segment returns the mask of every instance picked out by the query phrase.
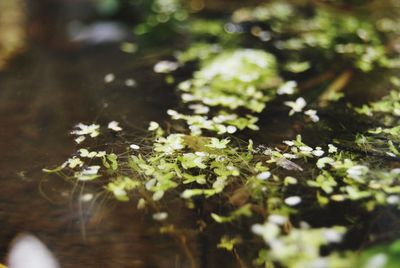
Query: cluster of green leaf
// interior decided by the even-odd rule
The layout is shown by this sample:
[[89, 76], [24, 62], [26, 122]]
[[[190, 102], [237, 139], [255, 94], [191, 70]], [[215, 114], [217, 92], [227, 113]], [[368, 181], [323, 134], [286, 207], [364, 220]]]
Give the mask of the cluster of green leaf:
[[354, 109], [357, 113], [368, 116], [376, 127], [369, 129], [366, 133], [358, 135], [356, 139], [356, 144], [365, 151], [369, 151], [379, 153], [393, 158], [400, 157], [399, 147], [400, 137], [400, 129], [399, 124], [400, 120], [400, 86], [399, 79], [395, 77], [391, 78], [396, 89], [391, 90], [388, 95], [384, 96], [382, 99], [362, 106]]
[[168, 110], [168, 114], [170, 115], [173, 120], [184, 120], [187, 124], [192, 135], [202, 135], [202, 130], [206, 130], [214, 132], [220, 135], [225, 134], [231, 134], [235, 133], [238, 129], [242, 130], [246, 128], [254, 130], [259, 130], [258, 126], [254, 124], [258, 121], [258, 118], [254, 116], [250, 115], [246, 115], [246, 117], [241, 117], [234, 113], [230, 114], [223, 112], [219, 112], [219, 114], [209, 118], [205, 115], [201, 115], [203, 110], [205, 114], [210, 109], [206, 106], [197, 104], [189, 106], [189, 108], [194, 108], [195, 115], [185, 115], [177, 112], [173, 110]]
[[[177, 85], [186, 112], [166, 111], [172, 120], [184, 120], [188, 128], [163, 130], [157, 122], [151, 122], [148, 130], [150, 137], [141, 144], [126, 144], [122, 153], [116, 153], [115, 148], [100, 151], [84, 146], [86, 140], [100, 136], [103, 132], [101, 126], [78, 124], [72, 133], [80, 147], [75, 154], [60, 166], [45, 172], [54, 172], [69, 179], [81, 181], [100, 181], [105, 189], [119, 201], [129, 201], [139, 196], [137, 206], [140, 210], [150, 203], [158, 204], [153, 219], [164, 222], [168, 217], [161, 201], [165, 196], [179, 198], [191, 208], [195, 207], [194, 199], [206, 202], [211, 199], [221, 199], [223, 210], [209, 211], [208, 220], [227, 225], [245, 220], [258, 241], [252, 250], [260, 253], [254, 262], [255, 266], [300, 268], [317, 267], [386, 267], [370, 265], [383, 259], [365, 253], [362, 266], [354, 253], [328, 249], [322, 257], [321, 250], [333, 243], [340, 243], [351, 223], [335, 226], [313, 227], [300, 219], [306, 207], [324, 209], [333, 204], [349, 203], [367, 213], [379, 207], [400, 208], [400, 172], [396, 165], [373, 164], [367, 156], [347, 151], [336, 144], [323, 144], [313, 147], [306, 144], [299, 134], [295, 140], [287, 140], [273, 148], [262, 145], [254, 146], [252, 141], [237, 141], [232, 134], [244, 129], [258, 130], [256, 115], [263, 111], [267, 103], [280, 94], [293, 94], [298, 84], [294, 81], [283, 82], [278, 70], [285, 69], [295, 73], [305, 71], [311, 67], [309, 59], [279, 63], [275, 55], [258, 48], [245, 48], [237, 43], [228, 45], [229, 35], [236, 31], [220, 21], [193, 20], [190, 24], [195, 43], [186, 50], [176, 54], [178, 62], [162, 61], [153, 68], [158, 73], [169, 73], [193, 60], [199, 64], [192, 76]], [[296, 7], [280, 0], [251, 9], [241, 9], [232, 16], [233, 23], [262, 22], [269, 25], [271, 29], [265, 30], [257, 24], [251, 29], [252, 34], [266, 41], [270, 30], [276, 36], [289, 36], [278, 43], [281, 50], [311, 50], [328, 59], [339, 54], [347, 55], [359, 69], [367, 71], [377, 65], [385, 64], [387, 59], [382, 41], [373, 24], [365, 20], [316, 8], [312, 15], [306, 16]], [[368, 136], [359, 134], [355, 142], [360, 145], [387, 141], [388, 149], [385, 154], [393, 158], [400, 157], [398, 149], [400, 131], [397, 126], [400, 104], [399, 92], [395, 91], [378, 102], [363, 106], [357, 111], [368, 116], [378, 116], [382, 125], [369, 131]], [[182, 6], [180, 1], [150, 1], [154, 7], [146, 27], [176, 19]], [[247, 242], [242, 233], [234, 234], [222, 235], [218, 248], [235, 251]], [[302, 112], [307, 102], [299, 95], [296, 100], [283, 102], [291, 109], [289, 115]], [[304, 112], [314, 123], [319, 120], [316, 110], [308, 110]], [[107, 127], [115, 132], [123, 130], [114, 120]], [[392, 257], [386, 254], [386, 261], [390, 262]]]
[[[189, 103], [188, 108], [193, 110], [194, 115], [179, 113], [173, 110], [168, 111], [173, 120], [184, 120], [188, 124], [192, 134], [197, 135], [201, 134], [203, 129], [221, 134], [228, 133], [233, 134], [237, 129], [241, 130], [247, 128], [255, 130], [259, 128], [254, 124], [259, 120], [251, 113], [259, 113], [263, 111], [267, 102], [274, 98], [280, 86], [284, 85], [278, 73], [277, 62], [273, 55], [262, 50], [238, 48], [221, 50], [221, 46], [203, 43], [197, 43], [186, 51], [176, 55], [181, 63], [194, 60], [199, 61], [200, 69], [194, 72], [192, 78], [179, 83], [177, 87], [180, 92], [183, 103]], [[245, 116], [239, 116], [236, 112], [239, 108], [248, 112]]]
[[[161, 29], [170, 33], [184, 21], [186, 21], [189, 15], [189, 10], [184, 1], [178, 0], [151, 0], [149, 1], [141, 1], [137, 3], [141, 11], [141, 12], [145, 12], [144, 17], [144, 22], [136, 26], [135, 31], [136, 34], [141, 35], [155, 31]], [[136, 4], [135, 2], [132, 3]]]
[[[151, 196], [151, 202], [158, 202], [168, 192], [187, 200], [198, 197], [209, 198], [213, 196], [225, 197], [233, 188], [245, 193], [241, 201], [230, 200], [238, 206], [227, 215], [223, 215], [213, 212], [209, 215], [217, 223], [224, 224], [236, 221], [243, 217], [262, 216], [252, 208], [256, 206], [267, 212], [268, 220], [263, 224], [255, 224], [252, 228], [253, 232], [263, 238], [268, 247], [261, 250], [257, 264], [271, 265], [275, 263], [289, 267], [308, 267], [315, 263], [340, 263], [338, 252], [322, 258], [319, 253], [321, 247], [331, 242], [340, 242], [346, 227], [312, 228], [305, 223], [301, 227], [283, 231], [283, 226], [290, 223], [291, 215], [297, 212], [297, 208], [313, 191], [321, 207], [326, 206], [328, 202], [342, 202], [346, 200], [356, 202], [370, 210], [377, 206], [388, 205], [400, 207], [399, 173], [396, 169], [388, 170], [376, 170], [360, 164], [330, 144], [324, 149], [320, 147], [310, 147], [298, 136], [296, 140], [284, 141], [284, 147], [274, 149], [261, 146], [254, 148], [252, 142], [235, 144], [229, 138], [222, 138], [188, 135], [176, 133], [166, 135], [156, 122], [152, 122], [149, 128], [154, 138], [142, 146], [131, 144], [127, 153], [120, 155], [103, 151], [93, 151], [83, 148], [59, 167], [46, 172], [55, 172], [80, 181], [86, 181], [106, 178], [105, 188], [121, 201], [128, 201], [131, 196], [140, 193], [143, 197]], [[301, 180], [285, 174], [285, 171], [296, 172], [300, 175], [304, 170], [303, 165], [315, 166], [308, 180]], [[227, 249], [236, 247], [228, 243], [241, 243], [236, 239], [230, 240], [225, 237], [219, 247]], [[293, 196], [290, 191], [293, 186], [306, 189], [302, 195]], [[138, 206], [144, 206], [149, 200], [140, 199]], [[80, 124], [78, 128], [87, 130], [89, 126]], [[81, 135], [81, 131], [74, 131], [74, 135]], [[96, 127], [96, 134], [100, 132], [100, 127]], [[327, 267], [349, 267], [336, 265]], [[90, 135], [91, 131], [85, 131], [86, 135]], [[300, 244], [302, 249], [301, 255], [299, 251]], [[164, 220], [165, 216], [159, 219]]]
[[283, 39], [279, 39], [276, 43], [277, 48], [288, 51], [311, 51], [314, 55], [318, 54], [324, 58], [331, 59], [340, 55], [348, 59], [353, 62], [354, 66], [366, 72], [370, 71], [376, 66], [388, 66], [389, 59], [384, 39], [383, 39], [378, 27], [366, 17], [359, 18], [353, 15], [336, 12], [331, 9], [315, 8], [312, 15], [297, 7], [286, 2], [276, 1], [277, 2], [267, 3], [255, 8], [247, 8], [236, 11], [233, 16], [233, 21], [239, 23], [247, 21], [257, 21], [267, 25], [271, 28], [263, 30], [263, 27], [253, 28], [252, 34], [263, 40], [268, 32], [271, 40], [274, 36], [287, 36]]
[[274, 56], [264, 51], [251, 49], [238, 49], [231, 51], [225, 50], [210, 60], [205, 60], [200, 63], [200, 69], [195, 72], [192, 79], [183, 82], [177, 87], [188, 96], [183, 101], [189, 100], [202, 103], [209, 106], [222, 106], [233, 110], [242, 107], [255, 112], [261, 112], [265, 106], [265, 104], [274, 94], [273, 88], [279, 85], [280, 79], [277, 72], [277, 64]]
[[255, 265], [262, 265], [265, 267], [274, 267], [274, 263], [278, 263], [286, 267], [297, 268], [320, 267], [333, 267], [337, 268], [344, 267], [351, 267], [351, 262], [347, 259], [345, 260], [337, 254], [333, 254], [323, 257], [320, 254], [321, 247], [325, 246], [329, 244], [341, 242], [346, 229], [340, 226], [336, 226], [329, 228], [311, 228], [305, 222], [298, 228], [291, 228], [287, 234], [284, 227], [288, 220], [287, 218], [277, 215], [271, 215], [268, 220], [263, 224], [257, 224], [253, 225], [252, 230], [255, 234], [261, 236], [268, 246], [268, 248], [259, 251], [259, 257], [255, 261]]

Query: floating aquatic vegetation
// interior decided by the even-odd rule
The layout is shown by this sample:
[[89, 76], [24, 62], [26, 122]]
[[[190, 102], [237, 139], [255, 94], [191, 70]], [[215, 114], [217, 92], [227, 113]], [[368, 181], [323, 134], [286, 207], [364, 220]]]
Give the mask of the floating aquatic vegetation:
[[184, 2], [180, 0], [153, 0], [149, 1], [143, 1], [136, 3], [140, 6], [141, 12], [146, 11], [144, 15], [144, 22], [135, 27], [135, 33], [139, 35], [155, 32], [161, 33], [159, 32], [165, 31], [169, 34], [175, 31], [178, 26], [179, 28], [180, 23], [184, 21], [188, 18], [189, 12]]
[[329, 228], [312, 228], [305, 223], [299, 228], [292, 228], [287, 235], [284, 231], [284, 225], [287, 221], [287, 218], [280, 222], [275, 221], [271, 218], [263, 224], [256, 224], [252, 226], [253, 233], [262, 237], [269, 248], [259, 251], [259, 258], [255, 261], [257, 265], [273, 266], [274, 262], [287, 267], [299, 268], [314, 267], [350, 267], [348, 266], [331, 266], [330, 256], [326, 257], [320, 257], [320, 251], [321, 247], [333, 243], [340, 243], [346, 230], [344, 227], [337, 226]]
[[[400, 207], [400, 174], [398, 165], [378, 163], [362, 150], [351, 151], [336, 140], [325, 142], [316, 139], [310, 147], [299, 134], [295, 140], [285, 140], [282, 144], [254, 145], [252, 140], [240, 141], [233, 134], [242, 129], [258, 130], [257, 117], [273, 99], [283, 98], [282, 106], [290, 107], [289, 115], [300, 113], [306, 116], [305, 122], [325, 121], [318, 111], [307, 107], [312, 98], [304, 95], [296, 79], [284, 82], [280, 72], [289, 71], [296, 78], [299, 73], [305, 73], [314, 68], [315, 60], [306, 58], [304, 51], [312, 51], [318, 59], [324, 61], [342, 54], [341, 61], [347, 68], [348, 60], [357, 68], [367, 72], [378, 66], [385, 66], [388, 59], [383, 40], [370, 21], [318, 8], [306, 16], [295, 6], [285, 2], [276, 2], [251, 9], [243, 9], [234, 13], [231, 22], [194, 20], [190, 21], [193, 44], [186, 49], [175, 54], [176, 61], [161, 61], [154, 66], [154, 72], [167, 74], [176, 82], [184, 107], [166, 111], [172, 120], [184, 121], [188, 127], [179, 128], [174, 125], [163, 128], [158, 122], [150, 122], [148, 129], [149, 136], [140, 142], [126, 140], [100, 149], [82, 145], [86, 138], [94, 138], [103, 133], [99, 125], [78, 124], [71, 133], [77, 136], [78, 150], [60, 166], [45, 172], [58, 174], [68, 179], [84, 182], [95, 181], [118, 200], [126, 202], [137, 200], [137, 209], [151, 209], [153, 220], [165, 223], [170, 220], [168, 208], [163, 203], [168, 197], [180, 200], [191, 210], [201, 203], [205, 229], [209, 222], [226, 226], [240, 225], [241, 230], [228, 229], [215, 246], [235, 253], [237, 258], [240, 250], [251, 240], [251, 257], [258, 251], [254, 265], [268, 267], [357, 267], [358, 263], [355, 254], [335, 248], [332, 244], [339, 244], [346, 239], [345, 234], [353, 225], [349, 215], [339, 215], [333, 224], [315, 227], [302, 221], [302, 217], [310, 211], [322, 212], [331, 206], [345, 206], [350, 203], [357, 211], [367, 214], [382, 207], [398, 211]], [[379, 118], [377, 126], [355, 136], [353, 144], [369, 150], [377, 150], [377, 144], [384, 148], [383, 154], [392, 160], [400, 158], [398, 117], [400, 108], [398, 91], [393, 91], [388, 97], [357, 109], [358, 113]], [[182, 1], [151, 1], [155, 7], [144, 28], [137, 28], [143, 33], [158, 25], [187, 18], [181, 14]], [[242, 46], [236, 34], [246, 32], [245, 22], [252, 22], [250, 32], [263, 42], [274, 41], [274, 47], [286, 52], [295, 51], [298, 56], [282, 60], [260, 46]], [[198, 64], [190, 78], [173, 76], [190, 62]], [[378, 254], [365, 259], [365, 266], [386, 263], [389, 257]], [[113, 120], [107, 125], [117, 139], [123, 136], [122, 127]], [[218, 199], [218, 208], [202, 206]], [[161, 233], [173, 232], [174, 227], [162, 226]], [[284, 99], [295, 93], [294, 100]], [[263, 23], [268, 23], [269, 29], [262, 28]]]
[[260, 112], [265, 108], [265, 103], [273, 97], [275, 93], [274, 88], [279, 85], [280, 79], [277, 70], [276, 60], [274, 56], [261, 50], [247, 49], [238, 49], [231, 51], [224, 51], [211, 59], [203, 61], [199, 70], [194, 73], [193, 79], [182, 82], [178, 87], [183, 93], [190, 94], [190, 99], [183, 99], [184, 102], [201, 102], [209, 106], [222, 106], [231, 109], [236, 109], [242, 107], [255, 112]]
[[[395, 89], [391, 90], [389, 94], [385, 96], [380, 100], [355, 108], [355, 111], [360, 114], [365, 115], [371, 118], [377, 127], [369, 129], [366, 133], [359, 134], [355, 141], [358, 146], [364, 150], [365, 150], [396, 158], [400, 156], [398, 145], [400, 138], [400, 129], [398, 125], [400, 117], [400, 98], [399, 85], [395, 85]], [[396, 84], [397, 78], [393, 77], [392, 81]]]
[[[255, 8], [248, 8], [240, 9], [233, 14], [232, 20], [237, 23], [250, 22], [248, 21], [261, 22], [269, 25], [269, 28], [264, 30], [259, 26], [253, 26], [251, 33], [262, 40], [263, 33], [267, 32], [271, 36], [267, 41], [274, 39], [276, 47], [283, 50], [301, 52], [311, 49], [313, 54], [318, 54], [326, 59], [331, 59], [336, 56], [340, 55], [348, 59], [353, 62], [354, 66], [366, 72], [370, 71], [376, 66], [388, 66], [390, 61], [388, 52], [385, 46], [385, 39], [381, 37], [378, 27], [366, 17], [358, 17], [354, 15], [339, 13], [333, 9], [315, 8], [314, 15], [310, 16], [307, 12], [287, 2], [277, 1], [261, 5]], [[283, 34], [289, 38], [277, 40], [274, 36], [278, 36]], [[305, 64], [301, 69], [309, 67]]]

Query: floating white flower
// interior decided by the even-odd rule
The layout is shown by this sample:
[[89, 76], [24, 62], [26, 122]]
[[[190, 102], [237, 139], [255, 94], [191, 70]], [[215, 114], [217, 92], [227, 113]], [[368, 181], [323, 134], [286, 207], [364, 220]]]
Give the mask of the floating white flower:
[[105, 75], [104, 78], [104, 82], [106, 83], [110, 83], [114, 81], [115, 79], [115, 75], [113, 73], [109, 73]]
[[79, 153], [81, 157], [87, 158], [102, 157], [106, 155], [106, 152], [104, 151], [98, 151], [100, 152], [93, 151], [91, 152], [86, 149], [82, 148], [83, 149], [79, 149]]
[[311, 147], [307, 146], [300, 146], [299, 148], [301, 152], [308, 153], [308, 152], [312, 152], [313, 150]]
[[268, 217], [268, 222], [270, 222], [276, 224], [281, 225], [285, 224], [288, 220], [287, 217], [281, 215], [275, 214], [273, 214]]
[[146, 203], [145, 199], [141, 198], [140, 198], [137, 204], [137, 209], [140, 210], [144, 209], [146, 207]]
[[285, 83], [280, 87], [278, 88], [277, 93], [279, 95], [283, 95], [285, 94], [290, 95], [294, 94], [296, 90], [297, 84], [295, 81], [289, 81]]
[[161, 200], [164, 195], [164, 191], [159, 190], [155, 192], [154, 193], [152, 197], [152, 198], [154, 201], [158, 201]]
[[75, 139], [73, 140], [78, 144], [82, 143], [86, 138], [83, 136], [79, 136]]
[[180, 114], [176, 111], [171, 109], [168, 109], [167, 112], [167, 114], [171, 116], [172, 119], [176, 120], [180, 118]]
[[82, 167], [84, 163], [83, 162], [80, 158], [73, 156], [75, 157], [69, 158], [65, 163], [64, 162], [62, 166], [63, 168], [67, 166], [67, 164], [69, 168], [74, 169], [76, 167]]
[[355, 165], [347, 170], [347, 175], [352, 178], [356, 180], [358, 180], [362, 179], [362, 176], [366, 175], [369, 170], [367, 166], [359, 165]]
[[86, 193], [84, 194], [80, 197], [80, 200], [83, 202], [88, 202], [92, 200], [94, 196], [92, 193]]
[[109, 121], [108, 128], [110, 129], [117, 132], [122, 131], [122, 129], [119, 125], [119, 123], [115, 121], [111, 121], [110, 123]]
[[287, 140], [283, 141], [283, 143], [289, 146], [293, 146], [294, 145], [294, 141], [290, 141]]
[[100, 126], [96, 124], [87, 125], [80, 123], [79, 124], [75, 126], [76, 130], [74, 130], [70, 133], [72, 134], [80, 136], [88, 135], [91, 137], [95, 137], [99, 135], [100, 134], [99, 130]]
[[289, 113], [290, 116], [294, 114], [294, 113], [301, 112], [306, 105], [307, 104], [304, 98], [300, 97], [295, 100], [297, 101], [288, 101], [284, 102], [285, 105], [291, 108], [290, 112]]
[[130, 87], [134, 87], [138, 84], [137, 83], [134, 79], [129, 78], [131, 79], [126, 79], [125, 82], [125, 86]]
[[386, 202], [391, 205], [395, 205], [400, 203], [400, 196], [395, 195], [391, 195], [386, 198]]
[[337, 243], [341, 242], [343, 237], [343, 233], [335, 230], [333, 229], [326, 229], [323, 233], [324, 236], [326, 240], [330, 243]]
[[179, 63], [178, 62], [166, 61], [160, 61], [154, 66], [153, 70], [157, 73], [169, 73], [175, 70], [179, 67]]
[[154, 131], [158, 129], [159, 128], [159, 124], [157, 122], [151, 121], [148, 128], [149, 131]]
[[237, 130], [238, 129], [234, 126], [227, 126], [226, 128], [226, 132], [230, 134], [232, 134], [236, 132]]
[[314, 149], [312, 153], [314, 156], [321, 157], [324, 153], [324, 152], [321, 147], [316, 147], [315, 150]]
[[166, 212], [157, 212], [159, 213], [154, 213], [153, 215], [153, 219], [157, 221], [163, 221], [167, 219], [168, 215], [168, 213]]
[[319, 116], [317, 115], [317, 111], [312, 109], [310, 109], [304, 112], [304, 114], [305, 114], [312, 120], [310, 121], [317, 122], [319, 121]]
[[187, 93], [185, 93], [181, 95], [181, 97], [184, 103], [185, 102], [190, 102], [196, 100], [196, 97], [194, 95]]
[[140, 148], [141, 147], [135, 144], [131, 144], [129, 147], [134, 150], [139, 150]]
[[207, 114], [209, 111], [210, 110], [209, 107], [201, 104], [193, 104], [188, 106], [190, 107], [189, 108], [193, 110], [194, 110], [195, 115], [196, 114]]
[[370, 257], [368, 261], [364, 267], [367, 268], [384, 268], [388, 262], [388, 256], [384, 253], [378, 253]]
[[335, 145], [329, 144], [328, 145], [328, 152], [331, 153], [336, 153], [337, 151], [337, 147], [333, 146]]
[[299, 204], [301, 202], [301, 198], [298, 196], [290, 196], [292, 197], [287, 197], [284, 201], [287, 205], [291, 206], [295, 206]]
[[100, 168], [100, 166], [96, 165], [92, 166], [89, 166], [82, 171], [82, 175], [97, 175]]
[[257, 179], [262, 180], [264, 180], [268, 179], [271, 175], [272, 174], [268, 171], [264, 171], [266, 172], [263, 172], [257, 175]]

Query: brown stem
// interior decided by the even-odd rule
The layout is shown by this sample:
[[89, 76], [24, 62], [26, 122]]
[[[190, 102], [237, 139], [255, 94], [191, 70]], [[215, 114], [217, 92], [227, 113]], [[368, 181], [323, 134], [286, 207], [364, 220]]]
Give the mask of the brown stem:
[[325, 91], [319, 98], [319, 102], [320, 106], [324, 107], [328, 104], [330, 100], [330, 96], [334, 93], [336, 93], [343, 90], [345, 87], [350, 81], [353, 75], [353, 70], [349, 69], [347, 69], [340, 74], [328, 87]]
[[333, 78], [334, 76], [334, 72], [332, 71], [328, 71], [309, 80], [299, 86], [300, 91], [305, 91], [324, 82]]

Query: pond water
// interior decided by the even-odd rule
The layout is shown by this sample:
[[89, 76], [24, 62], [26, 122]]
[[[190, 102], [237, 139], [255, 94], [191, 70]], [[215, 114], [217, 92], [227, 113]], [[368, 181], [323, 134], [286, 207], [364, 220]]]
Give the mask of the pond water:
[[[106, 123], [115, 120], [131, 131], [144, 131], [151, 120], [159, 121], [166, 118], [165, 110], [176, 104], [177, 98], [161, 77], [153, 72], [153, 66], [160, 58], [160, 48], [132, 55], [122, 52], [118, 43], [87, 45], [71, 44], [66, 41], [51, 42], [41, 35], [39, 40], [34, 37], [28, 39], [26, 50], [12, 61], [0, 74], [1, 87], [0, 96], [0, 122], [2, 126], [0, 133], [0, 178], [3, 191], [0, 197], [0, 259], [4, 259], [11, 240], [20, 232], [29, 232], [36, 235], [53, 251], [64, 267], [194, 267], [193, 262], [200, 267], [221, 267], [222, 263], [231, 267], [229, 258], [223, 254], [216, 258], [212, 248], [207, 247], [207, 238], [196, 237], [188, 228], [185, 241], [167, 236], [160, 236], [156, 222], [136, 209], [137, 200], [127, 203], [116, 202], [97, 185], [76, 185], [43, 173], [41, 168], [59, 164], [76, 149], [69, 132], [78, 122]], [[175, 202], [176, 215], [171, 215], [182, 227], [194, 225], [192, 212]], [[49, 27], [44, 29], [52, 40], [63, 39], [63, 33]], [[106, 84], [103, 77], [111, 73], [115, 75], [115, 81]], [[134, 87], [126, 85], [126, 79], [134, 79], [137, 83]], [[194, 255], [188, 258], [186, 245]], [[94, 195], [91, 200], [84, 200], [85, 196]], [[47, 23], [57, 25], [58, 20]]]
[[[63, 31], [66, 26], [62, 16], [46, 22], [49, 27], [40, 26], [46, 34], [38, 36], [34, 34], [27, 37], [26, 50], [12, 60], [6, 68], [0, 72], [0, 178], [2, 189], [0, 197], [0, 260], [4, 260], [8, 247], [15, 235], [21, 232], [29, 232], [36, 235], [53, 251], [64, 267], [241, 267], [232, 253], [216, 249], [222, 227], [212, 225], [207, 233], [199, 233], [197, 228], [203, 224], [202, 210], [189, 210], [178, 200], [168, 200], [170, 219], [180, 228], [180, 232], [173, 236], [159, 234], [159, 224], [146, 214], [136, 208], [136, 200], [124, 203], [116, 201], [97, 184], [77, 184], [44, 174], [41, 169], [61, 163], [77, 148], [68, 132], [79, 122], [105, 124], [114, 120], [119, 121], [127, 133], [143, 133], [150, 121], [161, 121], [168, 120], [165, 110], [179, 106], [178, 98], [172, 86], [168, 86], [161, 75], [154, 73], [153, 67], [156, 62], [171, 55], [172, 49], [170, 45], [164, 48], [156, 47], [132, 54], [123, 53], [120, 49], [120, 43], [82, 44], [68, 42]], [[301, 132], [312, 146], [316, 137], [328, 140], [334, 135], [328, 130], [307, 127], [294, 119], [288, 119], [287, 112], [273, 104], [260, 117], [261, 133], [246, 132], [242, 136], [269, 145], [274, 145]], [[347, 244], [346, 248], [358, 247], [370, 235], [369, 231], [378, 232], [385, 240], [386, 230], [388, 236], [392, 235], [394, 226], [384, 225], [388, 217], [397, 217], [391, 212], [380, 211], [374, 219], [362, 219], [369, 224], [352, 229], [353, 243]], [[375, 88], [387, 82], [380, 73], [378, 80], [371, 77], [353, 80], [354, 91], [348, 97], [350, 101], [362, 103], [361, 98], [370, 99], [377, 97]], [[308, 215], [306, 211], [303, 216], [315, 225], [327, 223], [337, 224], [342, 221], [341, 214], [347, 205], [340, 205], [329, 211], [320, 211], [316, 220], [315, 209]], [[337, 130], [334, 137], [347, 137], [354, 127], [350, 118], [343, 119], [342, 110], [331, 111], [329, 122]], [[111, 83], [105, 83], [104, 77], [111, 73], [116, 77]], [[134, 86], [126, 85], [127, 78], [136, 81]], [[360, 212], [359, 218], [368, 217]], [[59, 26], [50, 27], [53, 22]], [[31, 14], [33, 21], [38, 18]], [[128, 41], [132, 38], [127, 32]]]

